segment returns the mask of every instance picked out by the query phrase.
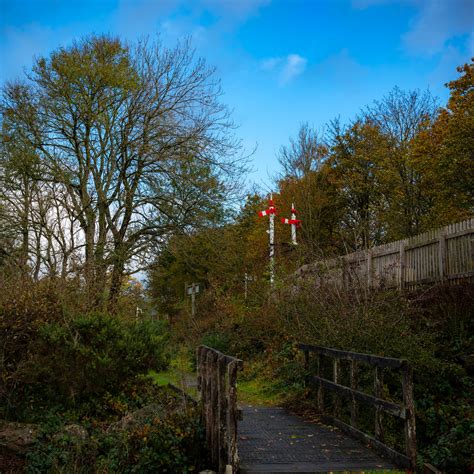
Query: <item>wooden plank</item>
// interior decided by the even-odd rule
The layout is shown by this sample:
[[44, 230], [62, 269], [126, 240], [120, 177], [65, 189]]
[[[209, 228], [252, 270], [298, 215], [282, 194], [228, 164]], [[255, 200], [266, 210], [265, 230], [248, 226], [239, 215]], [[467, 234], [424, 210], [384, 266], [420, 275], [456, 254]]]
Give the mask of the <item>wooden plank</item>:
[[373, 355], [335, 349], [314, 345], [300, 343], [297, 346], [299, 349], [341, 359], [355, 360], [376, 366], [395, 369], [402, 368], [406, 362], [404, 359], [400, 359]]
[[369, 249], [367, 252], [367, 264], [366, 262], [367, 270], [367, 285], [370, 289], [373, 285], [373, 270], [372, 255], [372, 251]]
[[446, 271], [446, 236], [443, 232], [439, 237], [438, 250], [438, 263], [439, 277], [441, 281], [444, 281], [446, 277], [447, 272]]
[[359, 401], [379, 408], [385, 412], [402, 419], [406, 419], [406, 412], [405, 407], [395, 403], [380, 399], [374, 396], [366, 394], [357, 390], [352, 390], [351, 388], [343, 386], [318, 376], [313, 376], [314, 380], [323, 384], [325, 388], [338, 392], [348, 397], [353, 397]]
[[240, 368], [244, 367], [243, 366], [243, 361], [237, 358], [224, 354], [221, 352], [213, 348], [204, 345], [200, 346], [202, 347], [208, 351], [212, 351], [213, 352], [219, 357], [224, 357], [226, 361], [227, 365], [228, 364], [232, 362], [236, 362]]
[[443, 474], [442, 471], [439, 470], [434, 466], [428, 463], [425, 463], [423, 467], [423, 474]]
[[474, 228], [470, 228], [461, 230], [451, 233], [446, 233], [445, 236], [447, 240], [450, 239], [456, 238], [473, 235], [474, 233]]
[[178, 394], [187, 402], [194, 406], [198, 406], [198, 401], [182, 389], [171, 383], [168, 383], [167, 386], [168, 388]]
[[[459, 280], [463, 278], [472, 278], [469, 273], [473, 270], [472, 247], [472, 237], [474, 233], [474, 218], [465, 221], [449, 225], [440, 229], [436, 229], [405, 239], [381, 245], [370, 249], [370, 257], [362, 251], [353, 252], [337, 259], [341, 262], [342, 277], [332, 276], [335, 284], [341, 283], [345, 287], [357, 281], [369, 285], [383, 282], [386, 287], [395, 286], [399, 288], [413, 287], [417, 284], [427, 284], [442, 280], [452, 274], [457, 274], [450, 281]], [[443, 244], [438, 243], [444, 239], [447, 249], [443, 251]], [[396, 254], [400, 265], [394, 265]], [[410, 274], [405, 273], [409, 262]], [[405, 263], [402, 255], [405, 254]], [[318, 262], [322, 265], [326, 262]], [[395, 267], [398, 271], [394, 272]]]
[[474, 276], [474, 271], [469, 271], [467, 272], [457, 273], [452, 275], [448, 275], [447, 278], [449, 280], [458, 279], [462, 279], [469, 278]]
[[370, 446], [397, 465], [403, 468], [409, 468], [411, 463], [408, 457], [398, 452], [356, 428], [351, 426], [336, 418], [325, 415], [323, 417], [323, 421], [333, 425], [340, 429], [344, 432], [358, 439], [366, 445]]
[[399, 253], [399, 263], [398, 282], [398, 286], [401, 291], [404, 288], [405, 284], [405, 268], [406, 264], [405, 259], [405, 245], [403, 242], [400, 246]]

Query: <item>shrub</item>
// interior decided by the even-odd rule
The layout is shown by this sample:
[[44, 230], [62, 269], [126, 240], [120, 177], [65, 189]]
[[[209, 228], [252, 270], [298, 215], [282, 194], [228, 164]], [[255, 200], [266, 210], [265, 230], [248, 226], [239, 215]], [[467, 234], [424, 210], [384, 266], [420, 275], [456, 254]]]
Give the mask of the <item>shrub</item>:
[[87, 431], [82, 427], [69, 428], [64, 426], [64, 419], [53, 416], [44, 424], [41, 432], [33, 448], [27, 455], [27, 473], [47, 472], [84, 473], [100, 472], [105, 473], [133, 473], [176, 472], [185, 473], [199, 470], [201, 462], [205, 461], [205, 452], [203, 431], [199, 421], [199, 414], [197, 409], [184, 403], [179, 396], [165, 389], [158, 389], [152, 386], [150, 381], [143, 381], [151, 397], [146, 401], [152, 404], [130, 414], [120, 421], [107, 426], [100, 426], [89, 425]]
[[[423, 459], [450, 473], [463, 473], [470, 466], [469, 439], [472, 423], [467, 422], [473, 383], [465, 363], [466, 356], [472, 353], [472, 331], [474, 300], [474, 287], [438, 287], [434, 289], [422, 289], [404, 294], [390, 290], [369, 292], [362, 288], [353, 287], [348, 291], [329, 286], [319, 288], [299, 286], [296, 292], [294, 287], [284, 288], [274, 301], [275, 326], [279, 325], [285, 335], [273, 353], [275, 359], [279, 359], [277, 374], [285, 383], [298, 389], [301, 375], [301, 361], [297, 361], [289, 346], [285, 351], [285, 343], [287, 339], [343, 349], [408, 359], [414, 367], [414, 396], [416, 405], [418, 449]], [[385, 377], [386, 385], [389, 379]]]
[[124, 389], [138, 374], [147, 372], [151, 369], [161, 370], [167, 367], [168, 357], [166, 343], [168, 335], [167, 328], [162, 322], [152, 321], [128, 322], [106, 314], [88, 314], [78, 316], [67, 321], [46, 323], [40, 327], [35, 338], [28, 346], [30, 356], [18, 366], [16, 375], [18, 399], [16, 409], [20, 413], [18, 404], [27, 405], [30, 413], [34, 413], [42, 405], [52, 406], [59, 405], [66, 408], [77, 407], [83, 404], [88, 405], [88, 410], [102, 410], [102, 400], [108, 397], [114, 396]]

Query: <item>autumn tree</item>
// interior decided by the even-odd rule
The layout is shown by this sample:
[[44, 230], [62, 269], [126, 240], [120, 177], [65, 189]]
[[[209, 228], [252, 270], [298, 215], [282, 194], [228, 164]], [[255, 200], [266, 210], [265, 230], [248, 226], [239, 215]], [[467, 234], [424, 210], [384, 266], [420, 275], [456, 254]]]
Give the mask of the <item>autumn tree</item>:
[[338, 212], [338, 199], [334, 184], [335, 177], [327, 163], [328, 149], [324, 136], [313, 129], [307, 123], [303, 123], [300, 127], [296, 138], [290, 137], [289, 144], [281, 147], [277, 157], [282, 170], [277, 179], [277, 184], [280, 196], [280, 200], [284, 206], [281, 210], [289, 215], [293, 201], [298, 212], [298, 218], [304, 223], [299, 230], [299, 255], [298, 260], [314, 259], [334, 250], [335, 234]]
[[201, 59], [196, 59], [188, 41], [171, 49], [164, 48], [159, 42], [142, 42], [129, 46], [116, 39], [103, 36], [91, 36], [36, 61], [26, 80], [7, 84], [4, 88], [1, 109], [6, 138], [12, 137], [34, 152], [44, 170], [40, 181], [57, 184], [65, 195], [62, 204], [72, 216], [81, 234], [77, 250], [92, 306], [101, 307], [107, 297], [109, 308], [114, 309], [124, 276], [142, 269], [149, 260], [150, 251], [177, 229], [189, 229], [216, 212], [238, 173], [242, 171], [242, 163], [235, 159], [238, 144], [233, 139], [228, 109], [220, 102], [220, 87], [213, 70]]
[[330, 138], [331, 148], [329, 162], [335, 176], [335, 184], [341, 205], [339, 225], [340, 239], [346, 251], [366, 249], [383, 241], [386, 230], [381, 219], [384, 208], [382, 196], [382, 177], [390, 152], [389, 142], [378, 125], [369, 120], [359, 120], [345, 127], [338, 121], [333, 122], [330, 129]]
[[367, 107], [362, 115], [367, 120], [376, 125], [389, 141], [390, 145], [390, 152], [384, 164], [382, 190], [385, 203], [385, 214], [383, 218], [387, 226], [387, 240], [409, 237], [423, 231], [423, 217], [429, 210], [430, 202], [423, 185], [423, 177], [413, 162], [413, 142], [419, 134], [428, 128], [436, 117], [438, 107], [437, 100], [431, 95], [429, 91], [421, 92], [417, 90], [404, 91], [396, 87], [380, 100]]
[[246, 273], [253, 278], [250, 287], [257, 285], [261, 290], [267, 280], [268, 252], [268, 237], [266, 233], [267, 223], [259, 219], [257, 213], [266, 205], [259, 195], [249, 195], [241, 208], [232, 219], [213, 226], [200, 229], [188, 234], [178, 234], [169, 239], [158, 256], [149, 272], [149, 289], [161, 313], [172, 317], [178, 313], [183, 304], [185, 285], [194, 282], [199, 283], [202, 291], [209, 290], [222, 294], [228, 293], [243, 298], [244, 288], [244, 278]]
[[[433, 127], [433, 132], [439, 144], [438, 149], [439, 162], [437, 170], [441, 187], [444, 192], [440, 193], [448, 212], [455, 214], [449, 219], [466, 217], [474, 211], [474, 71], [474, 65], [472, 61], [461, 66], [457, 69], [461, 76], [446, 85], [450, 90], [450, 95], [447, 106], [441, 110], [436, 122]], [[443, 213], [441, 203], [438, 204], [438, 210]]]

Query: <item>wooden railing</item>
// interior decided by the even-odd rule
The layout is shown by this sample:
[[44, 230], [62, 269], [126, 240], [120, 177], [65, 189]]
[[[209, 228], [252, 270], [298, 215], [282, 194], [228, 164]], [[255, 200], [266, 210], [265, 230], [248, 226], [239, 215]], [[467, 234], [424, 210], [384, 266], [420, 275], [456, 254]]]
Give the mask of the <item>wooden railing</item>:
[[237, 405], [237, 390], [236, 383], [238, 371], [243, 368], [243, 361], [224, 354], [212, 348], [205, 346], [199, 346], [197, 350], [197, 378], [202, 410], [202, 420], [205, 427], [206, 437], [206, 442], [210, 456], [210, 460], [213, 468], [220, 473], [232, 474], [238, 472], [239, 466], [239, 460], [237, 444], [237, 424], [240, 414]]
[[[299, 349], [303, 351], [308, 386], [316, 385], [316, 403], [319, 413], [328, 417], [333, 424], [349, 434], [354, 436], [371, 445], [382, 454], [401, 467], [414, 468], [416, 464], [416, 435], [412, 369], [406, 360], [345, 351], [305, 344], [298, 344]], [[384, 412], [404, 420], [405, 454], [400, 453], [384, 444]], [[402, 375], [402, 383], [403, 403], [396, 403], [384, 399], [384, 382], [383, 373], [384, 369], [394, 369], [400, 371]], [[375, 408], [374, 432], [375, 438], [358, 429], [358, 402], [370, 405]], [[374, 368], [374, 395], [367, 394], [359, 390], [358, 382], [359, 364], [367, 364]], [[341, 396], [349, 401], [350, 413], [350, 425], [341, 420]], [[322, 370], [322, 357], [329, 357], [332, 361], [332, 380], [323, 377]], [[349, 386], [345, 386], [341, 381], [341, 362], [344, 360], [349, 362]], [[325, 393], [326, 389], [334, 393], [334, 401], [331, 414], [325, 408]], [[315, 367], [316, 375], [311, 372], [310, 367]]]
[[295, 275], [302, 278], [314, 278], [316, 283], [331, 282], [339, 286], [362, 285], [370, 287], [413, 288], [419, 285], [439, 283], [455, 283], [468, 280], [474, 280], [474, 218], [466, 220], [405, 239], [392, 242], [352, 253], [339, 257], [308, 264], [298, 269]]

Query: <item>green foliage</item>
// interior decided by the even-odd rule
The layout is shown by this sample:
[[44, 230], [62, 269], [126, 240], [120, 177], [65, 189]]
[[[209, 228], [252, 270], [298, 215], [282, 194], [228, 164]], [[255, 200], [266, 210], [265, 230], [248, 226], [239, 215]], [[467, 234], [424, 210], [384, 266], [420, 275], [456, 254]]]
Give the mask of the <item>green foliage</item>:
[[154, 321], [138, 321], [128, 322], [106, 314], [87, 314], [78, 316], [66, 321], [46, 323], [39, 328], [35, 338], [28, 346], [28, 356], [19, 364], [16, 374], [17, 393], [25, 395], [16, 399], [17, 416], [23, 407], [33, 414], [38, 408], [38, 404], [59, 405], [68, 408], [84, 406], [83, 410], [90, 415], [102, 409], [100, 400], [105, 400], [118, 394], [138, 375], [152, 369], [158, 370], [166, 368], [169, 360], [166, 345], [168, 335], [165, 323]]
[[228, 353], [229, 351], [230, 337], [228, 333], [224, 333], [215, 331], [209, 332], [204, 335], [201, 340], [202, 344], [215, 349], [224, 353]]
[[34, 446], [27, 456], [27, 473], [47, 472], [82, 473], [102, 472], [107, 473], [121, 472], [125, 473], [182, 472], [196, 472], [203, 461], [204, 439], [197, 409], [186, 405], [174, 395], [166, 390], [153, 391], [153, 403], [132, 421], [115, 423], [105, 426], [91, 424], [87, 426], [65, 425], [63, 418], [53, 417], [46, 420]]
[[427, 454], [434, 465], [438, 466], [442, 469], [451, 472], [450, 469], [457, 469], [461, 460], [469, 460], [472, 455], [471, 449], [474, 444], [474, 422], [470, 419], [458, 417], [459, 418], [455, 425], [447, 431], [447, 433], [442, 435], [434, 441], [432, 445], [427, 450]]
[[[281, 324], [282, 340], [291, 333], [291, 340], [355, 351], [408, 359], [414, 367], [414, 397], [416, 404], [418, 448], [424, 460], [447, 472], [460, 473], [470, 464], [468, 438], [472, 437], [470, 417], [470, 400], [474, 384], [462, 362], [465, 355], [472, 353], [472, 328], [474, 305], [474, 295], [472, 286], [438, 288], [430, 293], [422, 290], [407, 295], [387, 291], [371, 292], [355, 287], [349, 291], [327, 286], [315, 290], [308, 282], [308, 287], [300, 286], [298, 292], [292, 287], [280, 294], [273, 308]], [[294, 346], [288, 342], [279, 344], [275, 340], [273, 356], [277, 377], [300, 397], [304, 390], [301, 354], [295, 353]], [[392, 380], [385, 374], [385, 390], [397, 399], [401, 399], [400, 382], [396, 377]], [[365, 383], [370, 391], [373, 383], [373, 373], [368, 374], [367, 381], [361, 372], [359, 383], [362, 389]], [[394, 433], [392, 442], [401, 446], [401, 437]], [[366, 424], [371, 427], [374, 421], [371, 417]], [[331, 375], [330, 367], [326, 367], [327, 377]]]
[[98, 464], [101, 468], [106, 468], [108, 472], [138, 472], [142, 473], [167, 472], [195, 472], [202, 461], [203, 445], [203, 431], [199, 422], [199, 417], [196, 411], [183, 411], [163, 418], [154, 417], [145, 420], [140, 424], [124, 434], [108, 437], [104, 445], [106, 451], [100, 458]]

